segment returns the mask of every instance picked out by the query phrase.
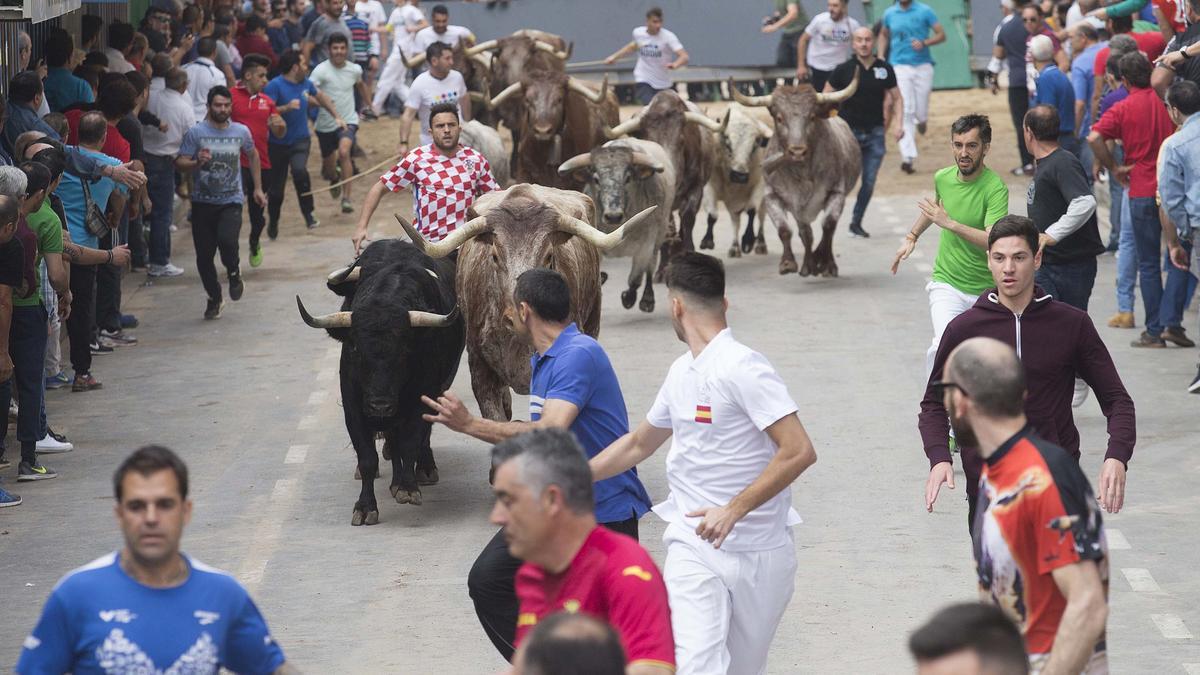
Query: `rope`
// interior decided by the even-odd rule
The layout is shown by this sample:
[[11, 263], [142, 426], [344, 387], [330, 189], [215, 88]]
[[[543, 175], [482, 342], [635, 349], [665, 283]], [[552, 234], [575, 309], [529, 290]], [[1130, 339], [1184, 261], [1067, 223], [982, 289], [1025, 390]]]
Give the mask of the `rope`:
[[300, 196], [309, 196], [334, 189], [373, 172], [390, 164], [403, 157], [403, 154], [397, 154], [346, 179], [328, 186], [311, 190]]

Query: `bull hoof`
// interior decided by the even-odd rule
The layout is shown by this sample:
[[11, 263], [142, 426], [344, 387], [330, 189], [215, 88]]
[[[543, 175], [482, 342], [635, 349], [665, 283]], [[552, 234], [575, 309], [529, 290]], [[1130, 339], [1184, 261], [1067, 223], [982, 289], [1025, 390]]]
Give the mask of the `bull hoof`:
[[422, 496], [419, 489], [407, 490], [398, 485], [391, 485], [390, 490], [393, 497], [398, 504], [406, 504], [421, 505], [422, 501]]
[[798, 272], [797, 271], [797, 265], [794, 258], [783, 258], [779, 265], [779, 274], [784, 275]]
[[742, 252], [738, 245], [734, 244], [729, 248], [728, 253], [728, 258], [739, 258], [742, 256]]
[[655, 310], [655, 299], [652, 297], [643, 297], [638, 305], [640, 310], [644, 312], [651, 313]]
[[802, 277], [806, 277], [817, 273], [816, 267], [817, 267], [811, 256], [806, 255], [798, 273]]
[[700, 244], [700, 250], [710, 250], [714, 248], [715, 244], [712, 236], [706, 235], [702, 240]]
[[741, 241], [741, 251], [745, 254], [750, 254], [751, 250], [756, 248], [756, 239], [752, 236], [747, 237], [743, 237]]
[[[753, 252], [757, 255], [765, 255], [768, 251], [767, 246], [764, 240], [760, 238], [755, 241], [753, 247]], [[749, 253], [749, 249], [745, 252]]]
[[607, 272], [601, 271], [600, 274], [601, 285], [602, 285], [607, 282], [608, 276]]
[[439, 475], [437, 467], [431, 467], [427, 469], [423, 467], [417, 467], [416, 472], [416, 480], [418, 485], [436, 485], [439, 481]]
[[636, 287], [622, 292], [621, 295], [621, 301], [624, 308], [629, 309], [633, 306], [637, 298]]
[[366, 511], [358, 508], [353, 511], [351, 526], [374, 525], [379, 524], [379, 514], [377, 510]]
[[665, 283], [665, 267], [661, 267], [654, 273], [654, 283]]

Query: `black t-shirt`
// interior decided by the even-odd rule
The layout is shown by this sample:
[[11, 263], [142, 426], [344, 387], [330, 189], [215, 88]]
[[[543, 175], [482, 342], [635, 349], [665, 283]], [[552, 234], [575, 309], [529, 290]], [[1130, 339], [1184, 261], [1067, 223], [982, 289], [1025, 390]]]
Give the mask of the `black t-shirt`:
[[[1200, 85], [1200, 56], [1192, 56], [1176, 67], [1176, 76]], [[1200, 40], [1200, 23], [1190, 25], [1187, 30], [1175, 37], [1168, 47], [1168, 51], [1175, 51], [1182, 47], [1191, 45]]]
[[[1082, 165], [1074, 154], [1061, 148], [1036, 162], [1034, 179], [1027, 190], [1027, 212], [1039, 231], [1044, 232], [1064, 215], [1070, 202], [1077, 197], [1093, 195]], [[1070, 262], [1097, 256], [1106, 249], [1099, 236], [1096, 213], [1092, 213], [1087, 221], [1077, 230], [1052, 246], [1047, 246], [1043, 254], [1044, 262], [1051, 264]]]
[[828, 82], [833, 89], [843, 89], [853, 81], [854, 73], [859, 71], [859, 85], [854, 95], [840, 105], [838, 113], [855, 131], [864, 132], [882, 126], [884, 92], [897, 86], [896, 76], [891, 65], [884, 60], [876, 58], [870, 69], [864, 68], [856, 56], [834, 68]]
[[24, 248], [20, 240], [14, 236], [10, 241], [0, 246], [0, 285], [12, 287], [16, 295], [20, 296], [25, 284], [23, 269], [24, 265]]
[[145, 158], [143, 141], [142, 136], [141, 125], [133, 115], [128, 115], [121, 118], [115, 125], [119, 133], [130, 145], [130, 159], [144, 162]]

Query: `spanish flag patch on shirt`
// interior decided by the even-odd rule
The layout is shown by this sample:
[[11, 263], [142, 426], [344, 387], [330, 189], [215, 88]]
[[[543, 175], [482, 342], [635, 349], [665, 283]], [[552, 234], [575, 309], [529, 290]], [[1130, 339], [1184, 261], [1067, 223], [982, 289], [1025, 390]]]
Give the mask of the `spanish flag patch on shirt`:
[[712, 424], [712, 419], [711, 406], [705, 405], [697, 405], [695, 417], [695, 422], [699, 423], [708, 424]]

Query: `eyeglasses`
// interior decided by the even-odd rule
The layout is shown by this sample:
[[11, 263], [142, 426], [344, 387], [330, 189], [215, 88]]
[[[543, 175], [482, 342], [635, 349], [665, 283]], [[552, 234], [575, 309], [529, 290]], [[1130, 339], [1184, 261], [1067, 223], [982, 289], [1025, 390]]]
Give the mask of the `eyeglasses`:
[[937, 380], [929, 383], [929, 387], [933, 389], [936, 395], [943, 396], [946, 389], [951, 388], [957, 389], [965, 396], [970, 396], [968, 392], [959, 384], [948, 380]]

